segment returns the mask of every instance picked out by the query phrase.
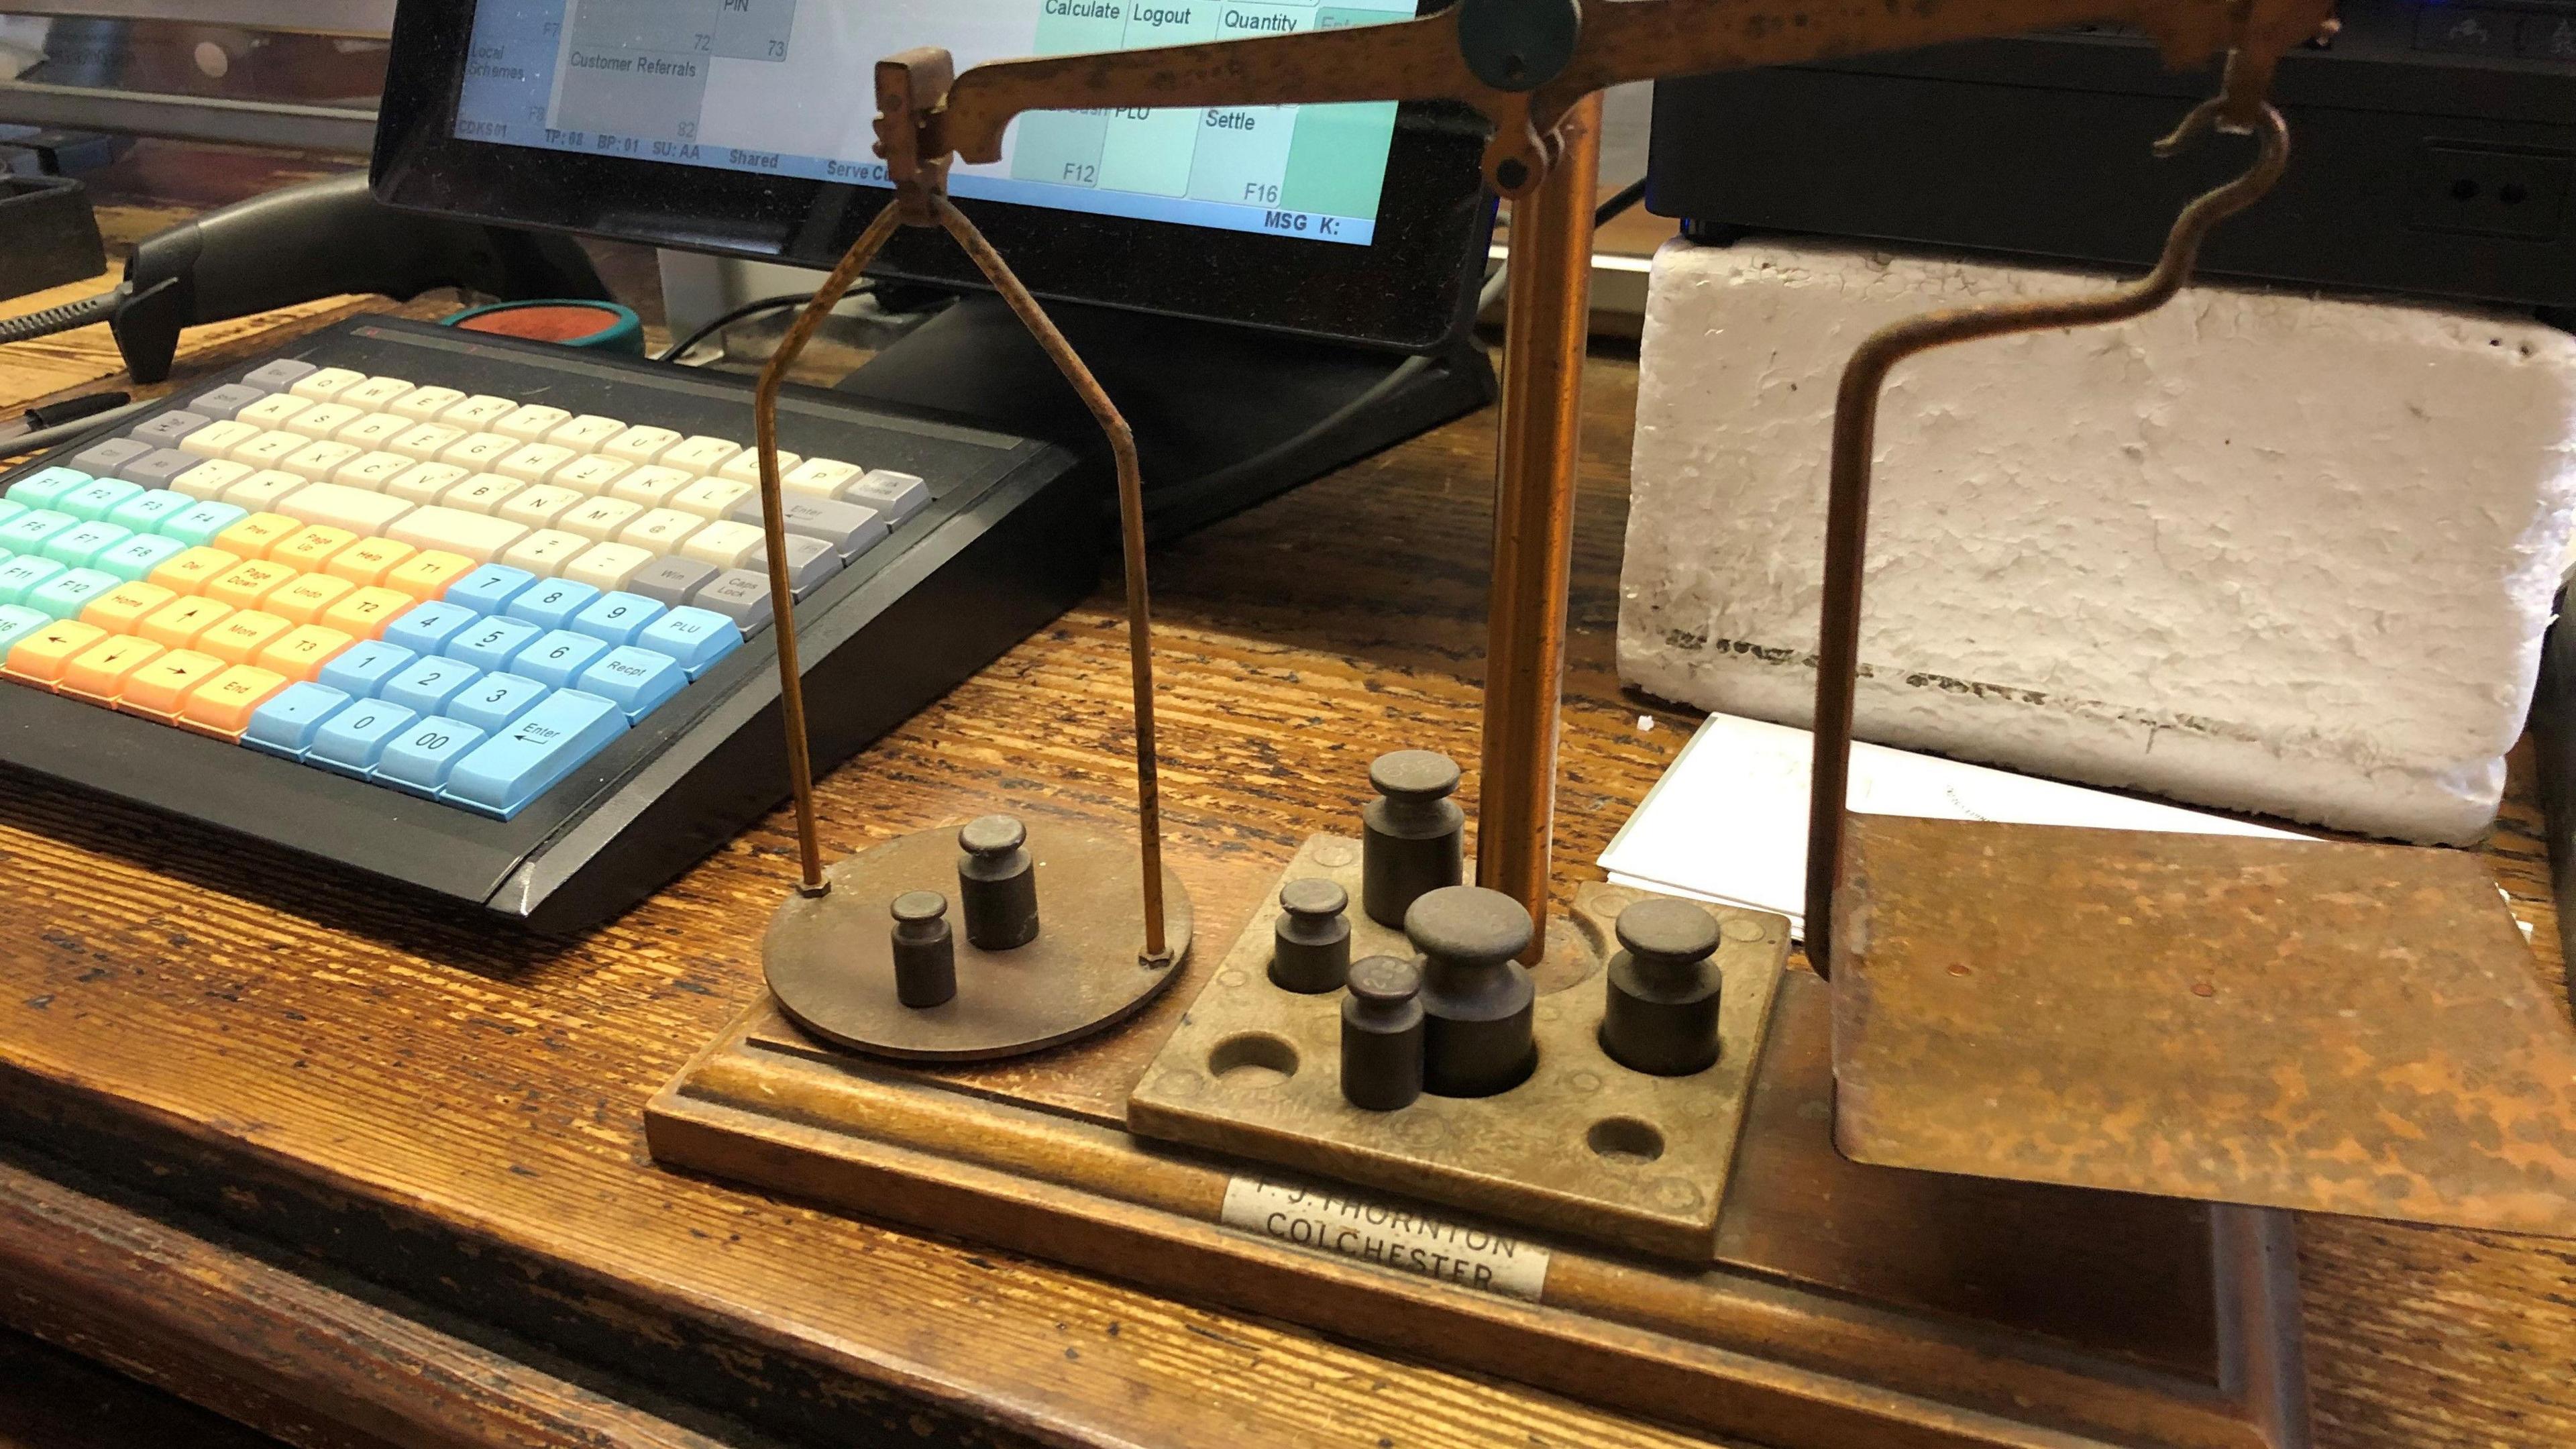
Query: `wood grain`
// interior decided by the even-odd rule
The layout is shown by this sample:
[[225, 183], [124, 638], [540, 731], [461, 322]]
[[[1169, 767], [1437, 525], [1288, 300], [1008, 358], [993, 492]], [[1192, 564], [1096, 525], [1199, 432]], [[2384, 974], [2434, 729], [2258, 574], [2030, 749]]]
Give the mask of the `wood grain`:
[[[623, 919], [572, 942], [547, 942], [94, 800], [1, 775], [0, 1129], [448, 1307], [753, 1418], [770, 1431], [817, 1441], [1403, 1446], [1681, 1444], [1681, 1436], [1484, 1379], [1429, 1369], [973, 1246], [916, 1236], [654, 1169], [643, 1153], [639, 1111], [654, 1088], [758, 991], [755, 939], [792, 877], [792, 837], [773, 815]], [[1491, 460], [1490, 415], [1439, 430], [1157, 553], [1169, 856], [1198, 901], [1210, 940], [1228, 940], [1275, 868], [1309, 832], [1350, 828], [1369, 756], [1396, 743], [1444, 749], [1473, 767]], [[2303, 1274], [2322, 1443], [2340, 1449], [2576, 1443], [2576, 1261], [2564, 1244], [2307, 1219]], [[1114, 827], [1129, 792], [1119, 600], [1104, 592], [826, 779], [824, 843], [835, 854], [994, 805]], [[1564, 896], [1686, 738], [1693, 716], [1620, 693], [1611, 656], [1635, 366], [1609, 355], [1589, 366], [1556, 872]], [[2535, 939], [2536, 970], [2562, 984], [2526, 761], [2517, 755], [2514, 795], [2487, 854]], [[0, 355], [0, 395], [27, 395], [41, 382]]]

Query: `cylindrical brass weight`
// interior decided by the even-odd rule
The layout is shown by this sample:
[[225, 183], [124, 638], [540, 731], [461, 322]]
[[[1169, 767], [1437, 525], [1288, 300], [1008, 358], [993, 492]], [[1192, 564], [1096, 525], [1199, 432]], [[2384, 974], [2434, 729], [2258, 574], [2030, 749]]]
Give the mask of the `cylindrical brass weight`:
[[1340, 1083], [1343, 1096], [1354, 1106], [1373, 1111], [1392, 1111], [1409, 1105], [1422, 1094], [1424, 1067], [1424, 1014], [1418, 998], [1422, 975], [1413, 963], [1391, 956], [1371, 956], [1351, 965], [1347, 974], [1347, 994], [1342, 1005]]
[[1370, 779], [1380, 796], [1363, 807], [1363, 908], [1369, 918], [1385, 926], [1402, 929], [1411, 905], [1427, 892], [1459, 885], [1463, 879], [1464, 811], [1449, 797], [1461, 781], [1459, 767], [1446, 756], [1432, 751], [1408, 750], [1380, 755], [1370, 766]]
[[1026, 944], [1040, 933], [1034, 864], [1025, 850], [1026, 830], [1016, 818], [997, 814], [974, 819], [959, 831], [958, 844], [963, 852], [957, 870], [965, 934], [971, 945], [983, 951], [1004, 951]]
[[1519, 1084], [1534, 1069], [1534, 986], [1529, 971], [1514, 958], [1528, 945], [1533, 929], [1529, 914], [1510, 896], [1478, 887], [1454, 886], [1428, 892], [1414, 902], [1405, 919], [1406, 934], [1424, 956], [1422, 1003], [1425, 1016], [1425, 1090], [1447, 1097], [1492, 1096]]
[[936, 891], [914, 890], [896, 896], [890, 906], [893, 922], [891, 941], [897, 996], [904, 1006], [919, 1009], [940, 1005], [956, 996], [953, 932], [946, 919], [947, 899]]
[[1317, 994], [1342, 988], [1350, 963], [1350, 925], [1346, 917], [1347, 892], [1335, 882], [1318, 876], [1288, 881], [1279, 894], [1282, 911], [1274, 926], [1274, 955], [1268, 971], [1272, 981], [1284, 989], [1305, 994]]
[[1689, 901], [1666, 898], [1641, 901], [1620, 912], [1614, 930], [1623, 949], [1607, 964], [1605, 1012], [1598, 1036], [1604, 1051], [1619, 1063], [1642, 1073], [1674, 1077], [1702, 1071], [1719, 1060], [1722, 975], [1709, 959], [1720, 943], [1719, 923], [1705, 910]]

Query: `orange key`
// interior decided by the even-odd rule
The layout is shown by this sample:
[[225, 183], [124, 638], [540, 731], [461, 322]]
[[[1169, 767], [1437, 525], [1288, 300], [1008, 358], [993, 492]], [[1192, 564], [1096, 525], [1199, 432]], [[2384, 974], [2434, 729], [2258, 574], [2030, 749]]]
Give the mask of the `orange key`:
[[205, 597], [243, 609], [256, 608], [267, 595], [297, 577], [298, 571], [289, 564], [252, 558], [219, 578], [208, 582], [199, 592]]
[[379, 637], [386, 626], [415, 605], [412, 595], [387, 587], [361, 587], [326, 609], [318, 622], [358, 638], [372, 639]]
[[326, 610], [359, 587], [349, 580], [318, 573], [305, 573], [269, 593], [261, 603], [262, 609], [289, 619], [298, 624], [317, 624]]
[[256, 707], [287, 686], [290, 681], [270, 670], [236, 663], [192, 690], [182, 705], [176, 723], [194, 731], [238, 741]]
[[11, 648], [1, 669], [14, 678], [49, 689], [55, 688], [66, 664], [108, 635], [98, 626], [77, 621], [60, 621], [22, 639]]
[[167, 560], [148, 575], [148, 581], [182, 594], [195, 593], [207, 583], [224, 575], [243, 562], [242, 555], [208, 546], [196, 546]]
[[455, 580], [479, 567], [474, 561], [457, 554], [439, 550], [428, 550], [415, 555], [386, 574], [384, 586], [402, 591], [417, 601], [437, 600]]
[[181, 596], [143, 620], [136, 632], [171, 649], [189, 648], [209, 628], [234, 612], [230, 605], [201, 597]]
[[357, 541], [358, 536], [349, 530], [327, 525], [312, 525], [301, 530], [270, 550], [268, 557], [306, 571], [321, 569], [333, 556]]
[[126, 678], [164, 652], [165, 647], [133, 635], [111, 634], [65, 664], [59, 684], [60, 692], [102, 704], [112, 704], [121, 692]]
[[380, 584], [387, 573], [417, 552], [413, 545], [379, 537], [367, 537], [336, 554], [324, 566], [324, 572], [363, 585]]
[[121, 585], [106, 595], [91, 602], [81, 613], [80, 617], [113, 633], [137, 634], [143, 620], [178, 596], [173, 590], [147, 582], [133, 581]]
[[127, 712], [147, 715], [167, 722], [180, 711], [189, 693], [230, 666], [215, 656], [188, 649], [170, 649], [136, 670], [125, 680], [118, 707]]
[[195, 647], [237, 665], [249, 665], [261, 650], [294, 627], [288, 620], [266, 612], [243, 610], [232, 614], [199, 636]]
[[263, 648], [253, 662], [292, 681], [309, 681], [315, 678], [323, 666], [356, 641], [337, 629], [309, 624], [292, 629]]
[[248, 559], [265, 558], [274, 547], [304, 530], [305, 525], [291, 518], [273, 512], [254, 512], [217, 535], [214, 545]]

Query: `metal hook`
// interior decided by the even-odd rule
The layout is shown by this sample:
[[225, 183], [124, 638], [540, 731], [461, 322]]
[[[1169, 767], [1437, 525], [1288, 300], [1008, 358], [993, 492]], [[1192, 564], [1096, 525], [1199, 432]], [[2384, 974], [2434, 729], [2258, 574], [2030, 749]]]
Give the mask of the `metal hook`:
[[2159, 156], [2172, 154], [2214, 125], [2227, 129], [2230, 115], [2252, 113], [2260, 150], [2245, 173], [2190, 202], [2175, 221], [2155, 268], [2134, 282], [2097, 294], [1939, 311], [1901, 320], [1875, 332], [1859, 346], [1842, 375], [1833, 426], [1812, 766], [1805, 905], [1806, 956], [1818, 975], [1830, 977], [1832, 912], [1844, 834], [1876, 415], [1884, 383], [1897, 363], [1932, 348], [2018, 332], [2112, 322], [2149, 312], [2173, 297], [2188, 278], [2205, 235], [2221, 220], [2255, 202], [2275, 184], [2288, 163], [2288, 132], [2276, 108], [2242, 92], [2256, 73], [2231, 56], [2223, 93], [2196, 107], [2155, 148]]

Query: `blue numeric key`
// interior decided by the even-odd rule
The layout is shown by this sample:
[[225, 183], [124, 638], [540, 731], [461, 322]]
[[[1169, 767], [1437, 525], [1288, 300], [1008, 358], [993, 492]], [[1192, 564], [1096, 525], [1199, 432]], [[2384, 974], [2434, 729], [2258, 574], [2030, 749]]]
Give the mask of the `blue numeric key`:
[[481, 617], [471, 609], [441, 601], [419, 604], [391, 622], [381, 636], [383, 640], [425, 655], [441, 654], [449, 640]]
[[37, 549], [42, 555], [75, 567], [88, 567], [100, 555], [132, 535], [130, 531], [117, 525], [86, 519], [71, 528], [54, 533]]
[[579, 688], [613, 700], [624, 710], [630, 723], [638, 721], [681, 690], [689, 681], [685, 670], [670, 656], [634, 646], [621, 646], [612, 649], [581, 674]]
[[417, 718], [412, 710], [378, 700], [354, 702], [322, 724], [305, 753], [306, 761], [340, 773], [363, 778], [371, 771], [390, 737]]
[[484, 739], [486, 732], [452, 718], [429, 717], [396, 734], [385, 747], [375, 767], [374, 780], [421, 796], [435, 796], [457, 761]]
[[163, 522], [194, 507], [198, 501], [185, 494], [167, 489], [154, 489], [142, 492], [117, 507], [106, 516], [105, 520], [139, 532], [156, 532]]
[[442, 714], [448, 701], [482, 672], [478, 668], [456, 659], [440, 656], [419, 659], [387, 680], [378, 692], [378, 697], [388, 702], [404, 706], [422, 715]]
[[91, 475], [67, 468], [56, 466], [43, 469], [11, 485], [6, 492], [7, 498], [28, 508], [53, 509], [63, 495], [95, 481]]
[[57, 534], [82, 525], [83, 521], [70, 514], [48, 508], [36, 508], [0, 525], [0, 548], [16, 554], [32, 554], [40, 551], [45, 542]]
[[507, 819], [626, 730], [625, 714], [610, 700], [575, 690], [558, 690], [522, 715], [510, 728], [480, 744], [455, 764], [440, 798], [482, 813]]
[[38, 610], [15, 604], [0, 605], [0, 657], [5, 657], [8, 649], [20, 639], [54, 622]]
[[496, 672], [483, 674], [468, 688], [450, 699], [447, 715], [488, 734], [504, 729], [551, 691], [551, 686], [520, 675]]
[[155, 530], [164, 536], [174, 538], [192, 546], [210, 544], [214, 538], [248, 516], [249, 511], [240, 506], [213, 500], [204, 500], [185, 510], [167, 517]]
[[65, 565], [33, 555], [19, 555], [0, 563], [0, 605], [26, 605], [29, 593], [67, 570]]
[[486, 616], [453, 637], [447, 647], [447, 655], [486, 670], [506, 669], [514, 656], [530, 642], [545, 632], [536, 625], [520, 619]]
[[323, 667], [319, 676], [320, 682], [358, 698], [374, 697], [386, 681], [405, 668], [417, 657], [413, 651], [378, 640], [358, 642]]
[[686, 606], [671, 609], [646, 627], [634, 641], [640, 646], [673, 656], [694, 680], [709, 666], [743, 644], [742, 632], [727, 618], [707, 610]]
[[591, 637], [556, 629], [541, 636], [521, 650], [511, 663], [513, 672], [558, 688], [569, 687], [589, 665], [612, 647], [605, 642]]
[[297, 682], [270, 699], [254, 712], [243, 736], [243, 743], [259, 751], [301, 760], [325, 722], [351, 700], [350, 694], [316, 682]]
[[52, 506], [87, 520], [106, 520], [115, 509], [146, 492], [142, 485], [119, 478], [99, 478], [62, 494]]
[[75, 567], [58, 574], [27, 592], [23, 603], [58, 620], [76, 618], [91, 602], [125, 582], [112, 575], [95, 569]]
[[507, 605], [506, 612], [550, 630], [567, 629], [570, 620], [600, 595], [600, 590], [586, 583], [556, 579], [545, 581], [520, 593]]
[[526, 570], [499, 564], [484, 564], [457, 580], [442, 596], [442, 601], [462, 605], [487, 615], [501, 615], [512, 600], [538, 581], [538, 576]]
[[142, 579], [171, 558], [186, 551], [190, 546], [179, 540], [152, 534], [134, 534], [94, 557], [91, 566], [129, 581]]
[[667, 609], [665, 605], [637, 594], [619, 591], [604, 594], [580, 611], [566, 628], [616, 645], [631, 644], [643, 628]]

